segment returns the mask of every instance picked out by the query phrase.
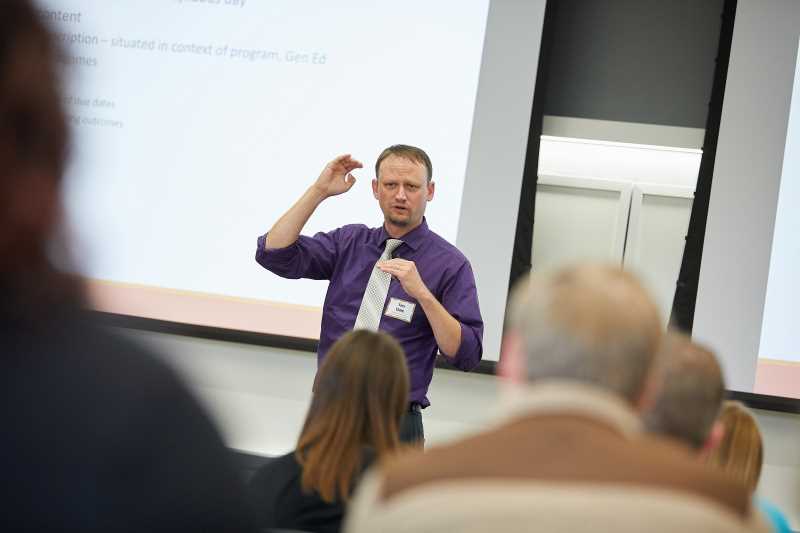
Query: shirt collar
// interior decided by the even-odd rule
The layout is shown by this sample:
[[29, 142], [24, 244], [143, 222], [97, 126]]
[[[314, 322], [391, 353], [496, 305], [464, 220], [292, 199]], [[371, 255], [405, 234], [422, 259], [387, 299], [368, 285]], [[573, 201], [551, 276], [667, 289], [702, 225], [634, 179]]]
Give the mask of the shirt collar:
[[[423, 217], [421, 224], [409, 232], [399, 238], [406, 245], [408, 245], [411, 249], [416, 251], [422, 244], [430, 232], [425, 217]], [[378, 234], [379, 238], [378, 245], [383, 248], [387, 239], [392, 238], [387, 232], [384, 225], [382, 225]]]
[[625, 436], [632, 436], [643, 431], [643, 425], [639, 417], [627, 403], [617, 396], [598, 387], [573, 381], [555, 379], [543, 381], [535, 385], [509, 386], [504, 392], [500, 406], [507, 420], [536, 415], [579, 415], [596, 420], [615, 429]]

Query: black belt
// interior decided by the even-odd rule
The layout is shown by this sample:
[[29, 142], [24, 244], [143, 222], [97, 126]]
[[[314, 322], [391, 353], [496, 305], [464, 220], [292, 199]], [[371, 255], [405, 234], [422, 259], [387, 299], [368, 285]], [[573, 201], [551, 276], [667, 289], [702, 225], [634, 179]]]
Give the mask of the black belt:
[[409, 404], [409, 412], [421, 412], [422, 408], [420, 403], [413, 402]]

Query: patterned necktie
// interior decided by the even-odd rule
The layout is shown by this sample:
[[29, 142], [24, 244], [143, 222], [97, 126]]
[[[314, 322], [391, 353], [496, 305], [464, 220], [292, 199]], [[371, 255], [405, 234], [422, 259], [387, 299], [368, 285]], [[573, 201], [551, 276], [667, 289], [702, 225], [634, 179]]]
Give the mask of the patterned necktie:
[[381, 317], [391, 280], [391, 274], [381, 271], [377, 266], [378, 262], [385, 261], [390, 259], [395, 249], [404, 242], [397, 239], [387, 239], [384, 251], [372, 271], [356, 318], [355, 324], [353, 329], [364, 329], [374, 331], [378, 330]]

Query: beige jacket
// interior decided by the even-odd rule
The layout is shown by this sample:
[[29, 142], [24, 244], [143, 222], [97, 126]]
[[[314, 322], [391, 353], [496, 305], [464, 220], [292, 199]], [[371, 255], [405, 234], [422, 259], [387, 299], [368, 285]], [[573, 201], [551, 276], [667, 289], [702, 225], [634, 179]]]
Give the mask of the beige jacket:
[[510, 418], [494, 429], [456, 443], [401, 457], [366, 476], [350, 505], [344, 528], [349, 533], [398, 532], [502, 532], [506, 531], [559, 532], [708, 532], [769, 531], [762, 519], [751, 514], [748, 490], [698, 463], [687, 448], [643, 434], [638, 417], [624, 402], [595, 388], [565, 383], [550, 383], [531, 388], [509, 406]]

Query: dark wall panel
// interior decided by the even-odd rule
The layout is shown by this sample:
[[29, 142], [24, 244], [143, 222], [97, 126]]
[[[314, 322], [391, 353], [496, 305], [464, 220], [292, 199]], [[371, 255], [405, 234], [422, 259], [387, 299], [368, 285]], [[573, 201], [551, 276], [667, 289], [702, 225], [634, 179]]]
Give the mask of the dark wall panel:
[[705, 128], [720, 30], [723, 0], [550, 0], [553, 8], [553, 41], [549, 56], [550, 71], [546, 90], [545, 115], [551, 115], [699, 128]]

